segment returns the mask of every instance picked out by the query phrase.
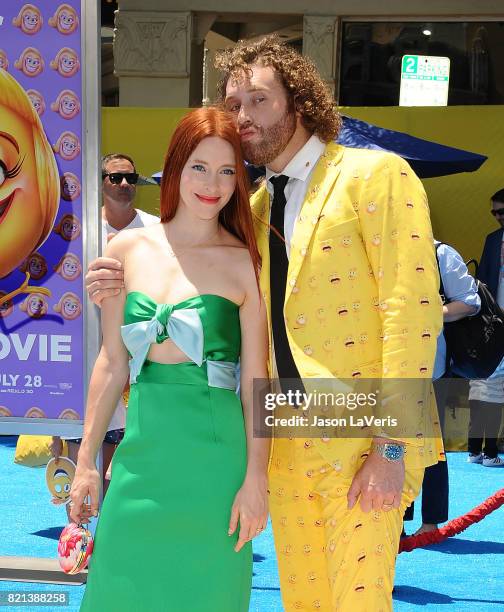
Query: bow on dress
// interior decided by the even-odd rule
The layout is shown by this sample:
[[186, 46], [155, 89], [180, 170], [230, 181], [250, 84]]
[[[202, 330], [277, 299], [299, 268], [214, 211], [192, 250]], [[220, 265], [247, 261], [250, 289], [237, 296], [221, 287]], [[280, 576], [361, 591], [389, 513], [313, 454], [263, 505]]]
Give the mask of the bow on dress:
[[121, 334], [126, 347], [131, 355], [130, 364], [130, 384], [136, 383], [137, 378], [147, 357], [151, 345], [155, 343], [160, 344], [169, 338], [190, 359], [200, 367], [203, 362], [203, 354], [204, 340], [203, 327], [197, 309], [193, 308], [175, 310], [173, 305], [161, 304], [156, 306], [156, 314], [149, 320], [132, 323], [121, 327]]

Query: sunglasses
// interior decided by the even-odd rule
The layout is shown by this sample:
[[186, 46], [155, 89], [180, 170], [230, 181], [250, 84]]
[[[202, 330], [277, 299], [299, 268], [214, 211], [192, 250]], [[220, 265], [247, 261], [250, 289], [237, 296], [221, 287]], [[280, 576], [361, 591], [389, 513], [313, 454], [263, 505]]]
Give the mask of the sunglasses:
[[501, 209], [493, 209], [490, 211], [491, 213], [494, 217], [499, 216], [504, 216], [504, 208], [499, 208]]
[[120, 173], [102, 173], [102, 179], [108, 176], [109, 180], [112, 184], [118, 185], [122, 183], [123, 179], [126, 179], [127, 183], [131, 185], [137, 184], [139, 177], [139, 173]]

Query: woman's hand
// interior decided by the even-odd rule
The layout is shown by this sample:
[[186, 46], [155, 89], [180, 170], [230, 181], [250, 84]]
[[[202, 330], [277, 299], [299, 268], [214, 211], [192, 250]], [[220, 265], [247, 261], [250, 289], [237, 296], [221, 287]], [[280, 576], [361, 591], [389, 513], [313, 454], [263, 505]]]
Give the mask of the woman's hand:
[[265, 528], [267, 524], [268, 513], [267, 490], [267, 475], [259, 476], [247, 476], [242, 486], [236, 495], [232, 508], [228, 534], [230, 536], [236, 531], [239, 521], [240, 525], [239, 539], [234, 549], [238, 553], [244, 545], [262, 532]]
[[[97, 516], [98, 512], [98, 504], [101, 478], [95, 465], [83, 465], [78, 461], [75, 475], [70, 492], [71, 504], [70, 516], [71, 520], [77, 524], [82, 523], [89, 523], [90, 516]], [[86, 503], [86, 498], [89, 498], [89, 503]]]
[[57, 463], [63, 451], [63, 443], [60, 437], [58, 436], [53, 436], [52, 439], [51, 443], [49, 447], [52, 455], [55, 459]]

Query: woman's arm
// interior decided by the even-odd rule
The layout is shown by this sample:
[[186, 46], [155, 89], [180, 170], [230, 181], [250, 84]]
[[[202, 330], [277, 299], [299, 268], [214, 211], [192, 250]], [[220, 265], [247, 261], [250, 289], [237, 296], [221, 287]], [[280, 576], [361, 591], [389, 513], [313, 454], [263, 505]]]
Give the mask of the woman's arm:
[[[96, 467], [96, 456], [101, 446], [113, 413], [116, 408], [128, 377], [128, 355], [121, 337], [121, 327], [123, 323], [125, 296], [125, 291], [121, 290], [119, 294], [103, 301], [101, 313], [102, 345], [91, 376], [86, 409], [83, 438], [80, 446], [76, 472], [71, 491], [72, 505], [71, 518], [75, 521], [86, 520], [89, 514], [82, 508], [85, 498], [89, 495], [91, 499], [90, 514], [97, 515], [100, 480]], [[122, 248], [125, 241], [118, 238], [108, 246], [106, 251], [109, 256], [122, 260]]]
[[243, 484], [235, 499], [232, 510], [229, 531], [229, 535], [235, 532], [239, 519], [240, 525], [239, 541], [234, 549], [238, 552], [245, 543], [260, 533], [267, 524], [267, 473], [270, 439], [254, 438], [253, 411], [253, 379], [268, 379], [267, 364], [268, 341], [266, 307], [258, 289], [255, 276], [249, 256], [240, 279], [245, 283], [245, 299], [240, 308], [240, 318], [242, 345], [241, 352], [241, 395], [245, 424], [247, 444], [247, 470]]
[[240, 365], [241, 369], [240, 387], [247, 437], [247, 475], [266, 474], [269, 454], [270, 440], [262, 438], [253, 438], [253, 387], [254, 379], [268, 379], [267, 367], [268, 341], [266, 307], [257, 286], [254, 275], [249, 284], [245, 300], [240, 309], [240, 317], [242, 344]]

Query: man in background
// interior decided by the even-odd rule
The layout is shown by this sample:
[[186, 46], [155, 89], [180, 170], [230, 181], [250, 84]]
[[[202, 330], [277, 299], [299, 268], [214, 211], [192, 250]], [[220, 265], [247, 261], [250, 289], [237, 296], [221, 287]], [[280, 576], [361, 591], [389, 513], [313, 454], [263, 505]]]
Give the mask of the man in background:
[[[485, 380], [471, 380], [470, 385], [469, 401], [470, 407], [470, 421], [468, 441], [468, 448], [469, 452], [468, 461], [488, 467], [504, 467], [504, 461], [499, 457], [497, 441], [502, 418], [502, 414], [504, 403], [504, 375], [494, 376]], [[502, 227], [487, 235], [477, 274], [478, 279], [485, 283], [501, 308], [504, 308], [504, 189], [500, 189], [491, 198], [491, 213]]]
[[159, 222], [159, 218], [134, 207], [134, 202], [139, 175], [136, 171], [134, 161], [127, 155], [119, 153], [106, 154], [102, 159], [102, 194], [103, 198], [102, 217], [102, 250], [104, 250], [107, 243], [107, 239], [110, 234], [114, 234], [122, 230], [143, 227]]
[[504, 233], [504, 188], [494, 194], [491, 198], [491, 213], [499, 224], [500, 228], [487, 235], [478, 270], [477, 278], [487, 285], [490, 291], [501, 307], [504, 308], [504, 249], [503, 245]]

